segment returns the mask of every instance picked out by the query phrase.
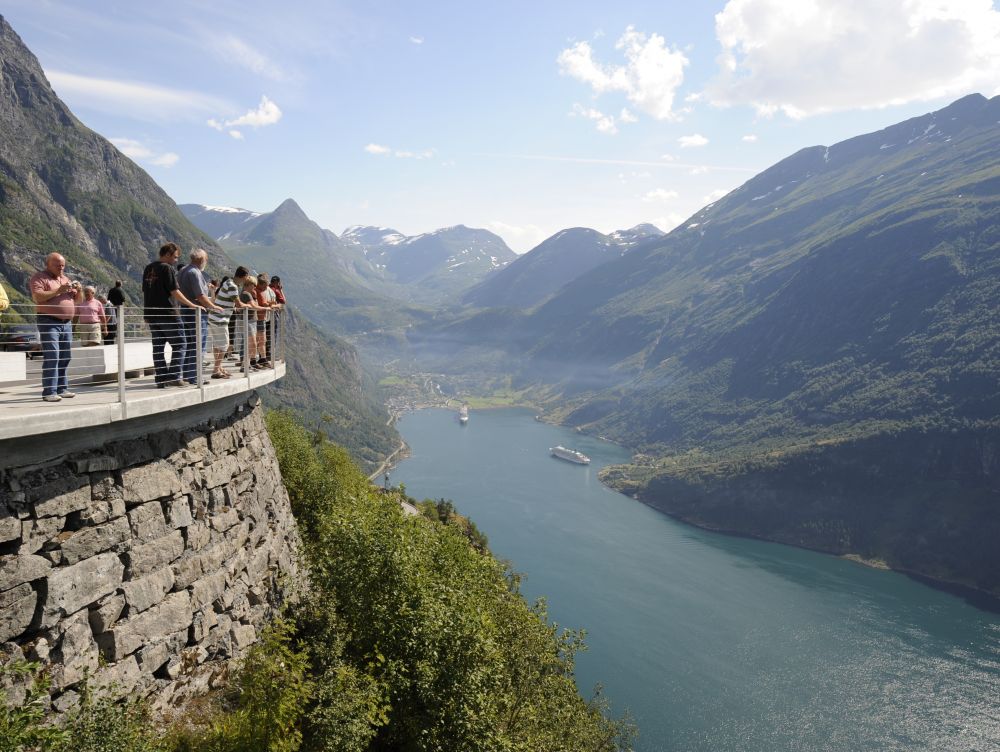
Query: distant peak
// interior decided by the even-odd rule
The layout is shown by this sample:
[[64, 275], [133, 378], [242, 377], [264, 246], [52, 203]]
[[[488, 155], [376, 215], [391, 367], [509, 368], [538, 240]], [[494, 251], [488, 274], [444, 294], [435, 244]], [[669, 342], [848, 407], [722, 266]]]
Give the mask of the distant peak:
[[640, 223], [625, 231], [626, 233], [661, 236], [666, 234], [666, 233], [651, 223]]
[[292, 198], [288, 198], [281, 203], [275, 210], [275, 212], [290, 211], [294, 211], [305, 214], [304, 213], [301, 208]]

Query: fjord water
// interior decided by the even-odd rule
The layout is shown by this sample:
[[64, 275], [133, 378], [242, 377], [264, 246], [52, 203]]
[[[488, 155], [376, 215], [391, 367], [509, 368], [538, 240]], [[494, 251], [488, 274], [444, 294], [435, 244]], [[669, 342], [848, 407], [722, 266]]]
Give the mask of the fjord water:
[[[545, 595], [552, 619], [565, 626], [586, 629], [589, 650], [577, 658], [577, 680], [585, 696], [600, 681], [616, 712], [629, 708], [639, 727], [638, 751], [779, 752], [783, 750], [1000, 750], [1000, 615], [978, 610], [959, 598], [921, 585], [899, 574], [869, 569], [845, 560], [770, 543], [713, 534], [686, 526], [600, 485], [596, 477], [601, 466], [627, 460], [629, 452], [617, 446], [536, 421], [524, 410], [473, 411], [469, 425], [460, 428], [454, 411], [426, 410], [404, 416], [398, 427], [413, 452], [390, 476], [416, 498], [449, 498], [488, 535], [492, 551], [526, 575], [522, 589], [530, 599]], [[548, 457], [548, 447], [558, 444], [584, 451], [594, 462], [586, 468]]]

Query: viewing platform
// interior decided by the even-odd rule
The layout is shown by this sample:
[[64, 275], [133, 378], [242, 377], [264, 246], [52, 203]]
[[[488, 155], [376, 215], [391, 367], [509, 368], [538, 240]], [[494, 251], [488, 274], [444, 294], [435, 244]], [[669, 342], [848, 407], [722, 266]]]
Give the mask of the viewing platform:
[[[76, 396], [56, 402], [42, 401], [42, 353], [32, 305], [6, 311], [0, 321], [0, 441], [43, 434], [90, 428], [170, 412], [247, 393], [277, 381], [285, 375], [285, 341], [280, 312], [274, 311], [263, 332], [273, 357], [270, 366], [258, 370], [251, 366], [248, 350], [242, 349], [242, 359], [223, 358], [221, 366], [227, 377], [213, 378], [214, 365], [213, 342], [208, 342], [197, 365], [196, 384], [159, 388], [154, 375], [152, 338], [138, 308], [122, 307], [117, 310], [119, 318], [108, 332], [115, 332], [115, 343], [85, 346], [74, 335], [72, 355], [67, 372], [70, 390]], [[234, 352], [239, 353], [242, 347], [242, 333], [249, 328], [252, 335], [257, 328], [249, 310], [235, 311]], [[201, 349], [201, 332], [196, 332], [196, 350]], [[165, 353], [172, 354], [168, 344]]]

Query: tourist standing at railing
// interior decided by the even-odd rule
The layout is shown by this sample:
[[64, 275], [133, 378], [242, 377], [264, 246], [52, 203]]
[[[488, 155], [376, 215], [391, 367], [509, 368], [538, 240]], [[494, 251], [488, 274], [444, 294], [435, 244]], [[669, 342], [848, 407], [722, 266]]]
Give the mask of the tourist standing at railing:
[[104, 295], [97, 296], [97, 300], [101, 303], [106, 317], [106, 329], [103, 336], [103, 344], [107, 345], [116, 343], [118, 314], [118, 310]]
[[[186, 342], [175, 303], [190, 308], [198, 307], [185, 297], [178, 287], [174, 265], [180, 257], [180, 248], [172, 242], [160, 247], [158, 260], [151, 263], [144, 269], [142, 285], [144, 304], [143, 315], [152, 335], [153, 357], [156, 385], [161, 388], [169, 386], [185, 386], [189, 383], [181, 379], [180, 370], [186, 347]], [[165, 356], [165, 347], [168, 343], [171, 348], [171, 361], [167, 362]]]
[[96, 292], [94, 286], [85, 286], [84, 291], [84, 301], [77, 303], [75, 309], [76, 313], [75, 318], [80, 339], [83, 346], [96, 346], [102, 344], [102, 337], [107, 335], [107, 318], [102, 303], [95, 298]]
[[254, 277], [248, 276], [243, 283], [239, 299], [241, 307], [249, 309], [246, 325], [250, 331], [245, 330], [242, 315], [237, 320], [237, 336], [241, 343], [240, 350], [240, 357], [242, 361], [245, 351], [249, 359], [249, 367], [255, 370], [266, 367], [265, 365], [258, 366], [258, 355], [262, 362], [265, 354], [261, 350], [258, 354], [257, 338], [257, 329], [258, 325], [257, 316], [262, 310], [257, 303], [256, 286], [256, 281]]
[[[272, 310], [277, 307], [276, 297], [270, 288], [268, 276], [261, 272], [257, 278], [256, 295], [258, 304], [263, 310], [258, 313], [258, 367], [272, 367], [272, 355], [271, 330], [269, 325], [272, 317]], [[263, 355], [263, 362], [260, 361]]]
[[10, 304], [8, 296], [6, 291], [2, 284], [0, 284], [0, 318], [2, 318], [3, 312], [7, 310]]
[[29, 281], [29, 292], [36, 305], [37, 325], [42, 346], [43, 360], [42, 399], [49, 402], [57, 402], [64, 398], [75, 398], [75, 393], [69, 391], [66, 373], [71, 357], [72, 334], [71, 323], [75, 313], [76, 303], [83, 301], [83, 291], [79, 282], [72, 281], [63, 273], [66, 265], [64, 257], [57, 253], [51, 253], [46, 257], [45, 268], [32, 276]]
[[[204, 310], [194, 308], [182, 311], [181, 316], [184, 333], [187, 344], [181, 372], [181, 378], [191, 383], [197, 383], [198, 358], [203, 358], [208, 339], [207, 320]], [[208, 284], [202, 272], [208, 262], [208, 253], [202, 249], [196, 249], [190, 253], [190, 262], [177, 274], [177, 280], [180, 291], [190, 300], [208, 310], [219, 311], [218, 307], [210, 300]], [[197, 351], [197, 327], [201, 327], [201, 351]]]
[[2, 323], [3, 315], [10, 305], [9, 299], [7, 293], [2, 284], [0, 284], [0, 345], [2, 345], [5, 338], [5, 335]]
[[234, 309], [240, 307], [239, 299], [240, 287], [249, 274], [248, 270], [240, 265], [235, 271], [234, 278], [224, 277], [217, 289], [213, 300], [219, 310], [208, 313], [208, 321], [209, 337], [212, 343], [214, 359], [214, 367], [212, 378], [224, 379], [231, 377], [222, 366], [223, 357], [229, 348], [229, 325]]
[[279, 276], [273, 276], [270, 281], [270, 288], [275, 298], [277, 303], [283, 307], [286, 305], [286, 299], [283, 291], [283, 287]]
[[106, 300], [113, 306], [116, 308], [125, 304], [126, 300], [121, 280], [116, 280], [114, 287], [109, 290]]
[[[286, 305], [286, 301], [280, 277], [272, 276], [269, 287], [275, 298], [276, 303], [279, 309], [283, 309]], [[281, 327], [283, 323], [283, 315], [276, 315], [274, 332], [280, 343], [281, 339]]]

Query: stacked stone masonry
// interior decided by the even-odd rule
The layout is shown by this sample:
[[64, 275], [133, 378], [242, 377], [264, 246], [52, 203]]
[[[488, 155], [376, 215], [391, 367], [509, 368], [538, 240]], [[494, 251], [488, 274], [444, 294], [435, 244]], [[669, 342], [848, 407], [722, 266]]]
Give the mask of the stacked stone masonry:
[[223, 678], [229, 661], [244, 652], [296, 582], [298, 538], [288, 499], [255, 397], [226, 416], [189, 430], [171, 430], [34, 465], [0, 470], [0, 662], [28, 658], [49, 665], [53, 709], [62, 712], [77, 703], [82, 682], [155, 697], [158, 703], [171, 704]]

